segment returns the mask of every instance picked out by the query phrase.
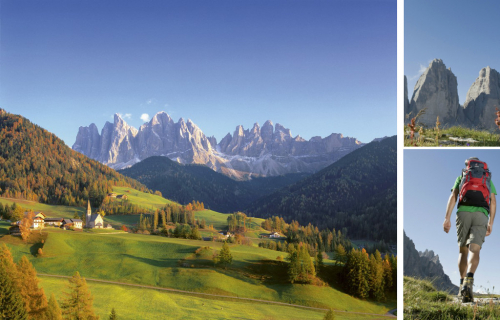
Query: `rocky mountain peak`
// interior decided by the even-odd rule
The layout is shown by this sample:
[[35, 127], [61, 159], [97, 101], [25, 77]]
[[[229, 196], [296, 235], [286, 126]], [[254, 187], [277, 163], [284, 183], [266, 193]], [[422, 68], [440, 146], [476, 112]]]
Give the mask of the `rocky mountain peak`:
[[419, 118], [420, 123], [429, 126], [434, 126], [438, 115], [441, 123], [455, 124], [457, 122], [459, 102], [457, 86], [458, 87], [456, 76], [451, 71], [451, 69], [446, 69], [445, 65], [441, 59], [435, 59], [429, 63], [428, 67], [420, 77], [415, 86], [414, 92], [411, 100], [409, 110], [414, 116], [421, 110], [426, 108], [426, 113]]
[[496, 126], [493, 120], [497, 106], [500, 107], [500, 74], [496, 70], [489, 67], [489, 66], [480, 70], [479, 75], [468, 91], [464, 108], [465, 115], [470, 122], [474, 124], [478, 128], [488, 130], [496, 130]]
[[117, 113], [113, 124], [107, 122], [101, 132], [100, 137], [95, 124], [80, 129], [73, 148], [116, 169], [125, 168], [151, 156], [166, 156], [177, 162], [204, 164], [213, 169], [238, 179], [254, 175], [260, 176], [279, 175], [294, 172], [314, 172], [327, 166], [361, 145], [354, 143], [354, 138], [345, 138], [340, 134], [333, 134], [325, 138], [318, 137], [307, 141], [298, 136], [292, 139], [290, 130], [278, 123], [274, 126], [269, 120], [261, 127], [256, 122], [251, 129], [246, 129], [241, 125], [236, 126], [233, 136], [229, 133], [217, 144], [215, 137], [207, 137], [190, 118], [186, 123], [182, 117], [176, 124], [166, 112], [158, 112], [150, 121], [142, 124], [139, 131], [128, 125]]
[[432, 281], [435, 286], [439, 290], [455, 293], [458, 291], [458, 287], [452, 283], [448, 275], [446, 275], [437, 255], [436, 256], [432, 250], [426, 250], [423, 252], [419, 252], [416, 250], [414, 242], [404, 233], [404, 241], [403, 245], [404, 255], [404, 260], [403, 264], [404, 268], [404, 275], [420, 279], [428, 279]]

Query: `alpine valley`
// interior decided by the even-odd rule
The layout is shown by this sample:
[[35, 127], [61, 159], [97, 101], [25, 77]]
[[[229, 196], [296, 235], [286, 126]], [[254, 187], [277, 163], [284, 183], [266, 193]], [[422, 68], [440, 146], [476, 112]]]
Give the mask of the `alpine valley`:
[[159, 112], [148, 122], [143, 124], [138, 130], [128, 125], [119, 115], [115, 114], [113, 123], [107, 122], [99, 133], [95, 123], [79, 129], [73, 149], [114, 169], [123, 169], [152, 156], [164, 156], [183, 164], [202, 164], [216, 171], [238, 180], [246, 180], [253, 177], [274, 176], [292, 173], [313, 173], [329, 165], [364, 144], [355, 139], [334, 133], [324, 138], [317, 136], [307, 141], [298, 135], [293, 137], [290, 130], [277, 123], [276, 125], [267, 120], [261, 128], [256, 122], [252, 129], [244, 129], [241, 125], [237, 126], [233, 134], [228, 133], [219, 143], [215, 137], [207, 137], [198, 126], [190, 120], [185, 121], [181, 118], [176, 124], [166, 112]]
[[[267, 122], [261, 130], [256, 124], [251, 132], [238, 127], [235, 135], [216, 144], [215, 139], [206, 137], [191, 121], [174, 123], [165, 113], [159, 113], [139, 130], [132, 129], [118, 116], [98, 134], [95, 126], [80, 129], [75, 149], [82, 148], [99, 162], [70, 148], [58, 137], [21, 116], [0, 109], [0, 296], [8, 297], [8, 305], [17, 312], [42, 315], [38, 319], [57, 319], [53, 314], [68, 313], [74, 283], [85, 300], [85, 319], [107, 318], [116, 312], [120, 319], [164, 319], [167, 305], [169, 317], [192, 319], [231, 319], [238, 315], [248, 319], [322, 319], [327, 316], [342, 319], [379, 319], [391, 317], [397, 302], [396, 213], [396, 137], [377, 139], [367, 144], [337, 135], [305, 141], [291, 136], [289, 130]], [[129, 165], [137, 161], [134, 165], [118, 172], [100, 162]], [[175, 153], [177, 162], [163, 156], [148, 156], [155, 152], [166, 154]], [[216, 169], [226, 168], [233, 178], [252, 178], [244, 181], [232, 179]], [[195, 164], [195, 159], [213, 159], [204, 164]], [[26, 287], [37, 295], [22, 295]], [[240, 162], [240, 170], [233, 169]]]

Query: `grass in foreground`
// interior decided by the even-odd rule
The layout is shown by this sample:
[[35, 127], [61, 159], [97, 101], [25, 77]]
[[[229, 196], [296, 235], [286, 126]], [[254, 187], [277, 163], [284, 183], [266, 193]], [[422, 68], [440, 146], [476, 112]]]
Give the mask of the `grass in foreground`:
[[[94, 298], [94, 308], [101, 319], [107, 319], [112, 307], [116, 310], [119, 319], [201, 319], [281, 319], [286, 320], [290, 319], [321, 320], [326, 312], [307, 310], [298, 308], [257, 303], [203, 298], [194, 296], [157, 291], [157, 290], [137, 288], [111, 284], [105, 284], [88, 281], [88, 286]], [[60, 301], [67, 284], [67, 280], [40, 276], [40, 283], [49, 297], [52, 292]], [[378, 317], [365, 315], [336, 313], [336, 319], [344, 320], [359, 319], [373, 319]]]
[[404, 277], [404, 319], [427, 320], [436, 319], [440, 320], [471, 319], [496, 319], [500, 318], [500, 306], [490, 305], [473, 307], [459, 303], [454, 303], [448, 293], [436, 290], [432, 283], [426, 280], [420, 280], [409, 277]]
[[[500, 136], [499, 131], [493, 132], [471, 129], [458, 126], [456, 126], [446, 129], [440, 129], [439, 132], [438, 142], [436, 139], [437, 132], [434, 128], [430, 129], [424, 129], [423, 134], [421, 138], [414, 138], [413, 144], [408, 137], [409, 135], [405, 133], [404, 146], [437, 147], [453, 147], [462, 146], [460, 147], [468, 146], [472, 147], [485, 146], [500, 146]], [[470, 138], [477, 141], [477, 143], [457, 142], [450, 140], [450, 137], [460, 138], [465, 139]], [[405, 125], [405, 130], [407, 129]]]

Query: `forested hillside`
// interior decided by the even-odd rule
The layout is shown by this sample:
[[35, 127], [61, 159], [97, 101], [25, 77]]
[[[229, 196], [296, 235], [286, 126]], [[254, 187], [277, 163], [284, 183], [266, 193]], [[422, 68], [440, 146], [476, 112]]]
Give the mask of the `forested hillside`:
[[145, 186], [130, 178], [123, 176], [112, 169], [73, 150], [66, 146], [64, 142], [53, 134], [20, 116], [8, 113], [0, 108], [0, 196], [26, 199], [45, 203], [75, 206], [83, 206], [89, 197], [93, 206], [98, 207], [108, 192], [112, 192], [112, 185], [129, 186], [143, 191], [148, 190]]
[[309, 174], [289, 174], [281, 176], [257, 178], [247, 181], [236, 181], [203, 165], [182, 165], [166, 157], [154, 156], [142, 161], [129, 168], [118, 171], [122, 174], [137, 180], [151, 189], [160, 191], [164, 197], [183, 204], [189, 203], [194, 200], [203, 202], [206, 207], [221, 212], [232, 212], [244, 209], [254, 201], [273, 192], [298, 181]]
[[335, 163], [313, 175], [275, 193], [256, 202], [245, 211], [251, 215], [259, 217], [270, 217], [274, 215], [282, 217], [287, 221], [296, 220], [302, 224], [310, 223], [326, 228], [347, 229], [349, 238], [354, 239], [364, 239], [381, 240], [396, 242], [397, 220], [397, 160], [396, 135], [378, 142], [373, 142], [345, 156]]

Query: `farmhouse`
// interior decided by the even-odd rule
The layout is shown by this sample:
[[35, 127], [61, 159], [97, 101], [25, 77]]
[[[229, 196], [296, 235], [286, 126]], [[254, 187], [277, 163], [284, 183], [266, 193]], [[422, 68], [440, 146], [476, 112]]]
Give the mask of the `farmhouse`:
[[103, 217], [99, 214], [92, 214], [91, 211], [90, 203], [88, 200], [88, 206], [86, 216], [86, 223], [85, 227], [88, 228], [104, 228], [104, 226]]
[[64, 218], [46, 218], [44, 221], [46, 225], [60, 227], [62, 225], [63, 219]]
[[79, 219], [63, 219], [62, 224], [62, 228], [64, 229], [68, 229], [72, 227], [75, 229], [82, 229], [83, 221]]
[[126, 195], [117, 195], [116, 198], [118, 199], [127, 200], [128, 198], [128, 196]]
[[[46, 217], [46, 215], [42, 212], [36, 212], [34, 213], [33, 222], [31, 228], [35, 229], [42, 228], [44, 224], [44, 220]], [[24, 212], [24, 217], [26, 218], [30, 213], [31, 212]], [[16, 222], [17, 226], [21, 224], [21, 220], [20, 220]]]
[[278, 232], [274, 232], [270, 234], [269, 237], [270, 238], [280, 238], [281, 236]]
[[228, 238], [234, 235], [229, 232], [225, 231], [221, 231], [221, 232], [218, 233], [223, 237], [227, 239]]

